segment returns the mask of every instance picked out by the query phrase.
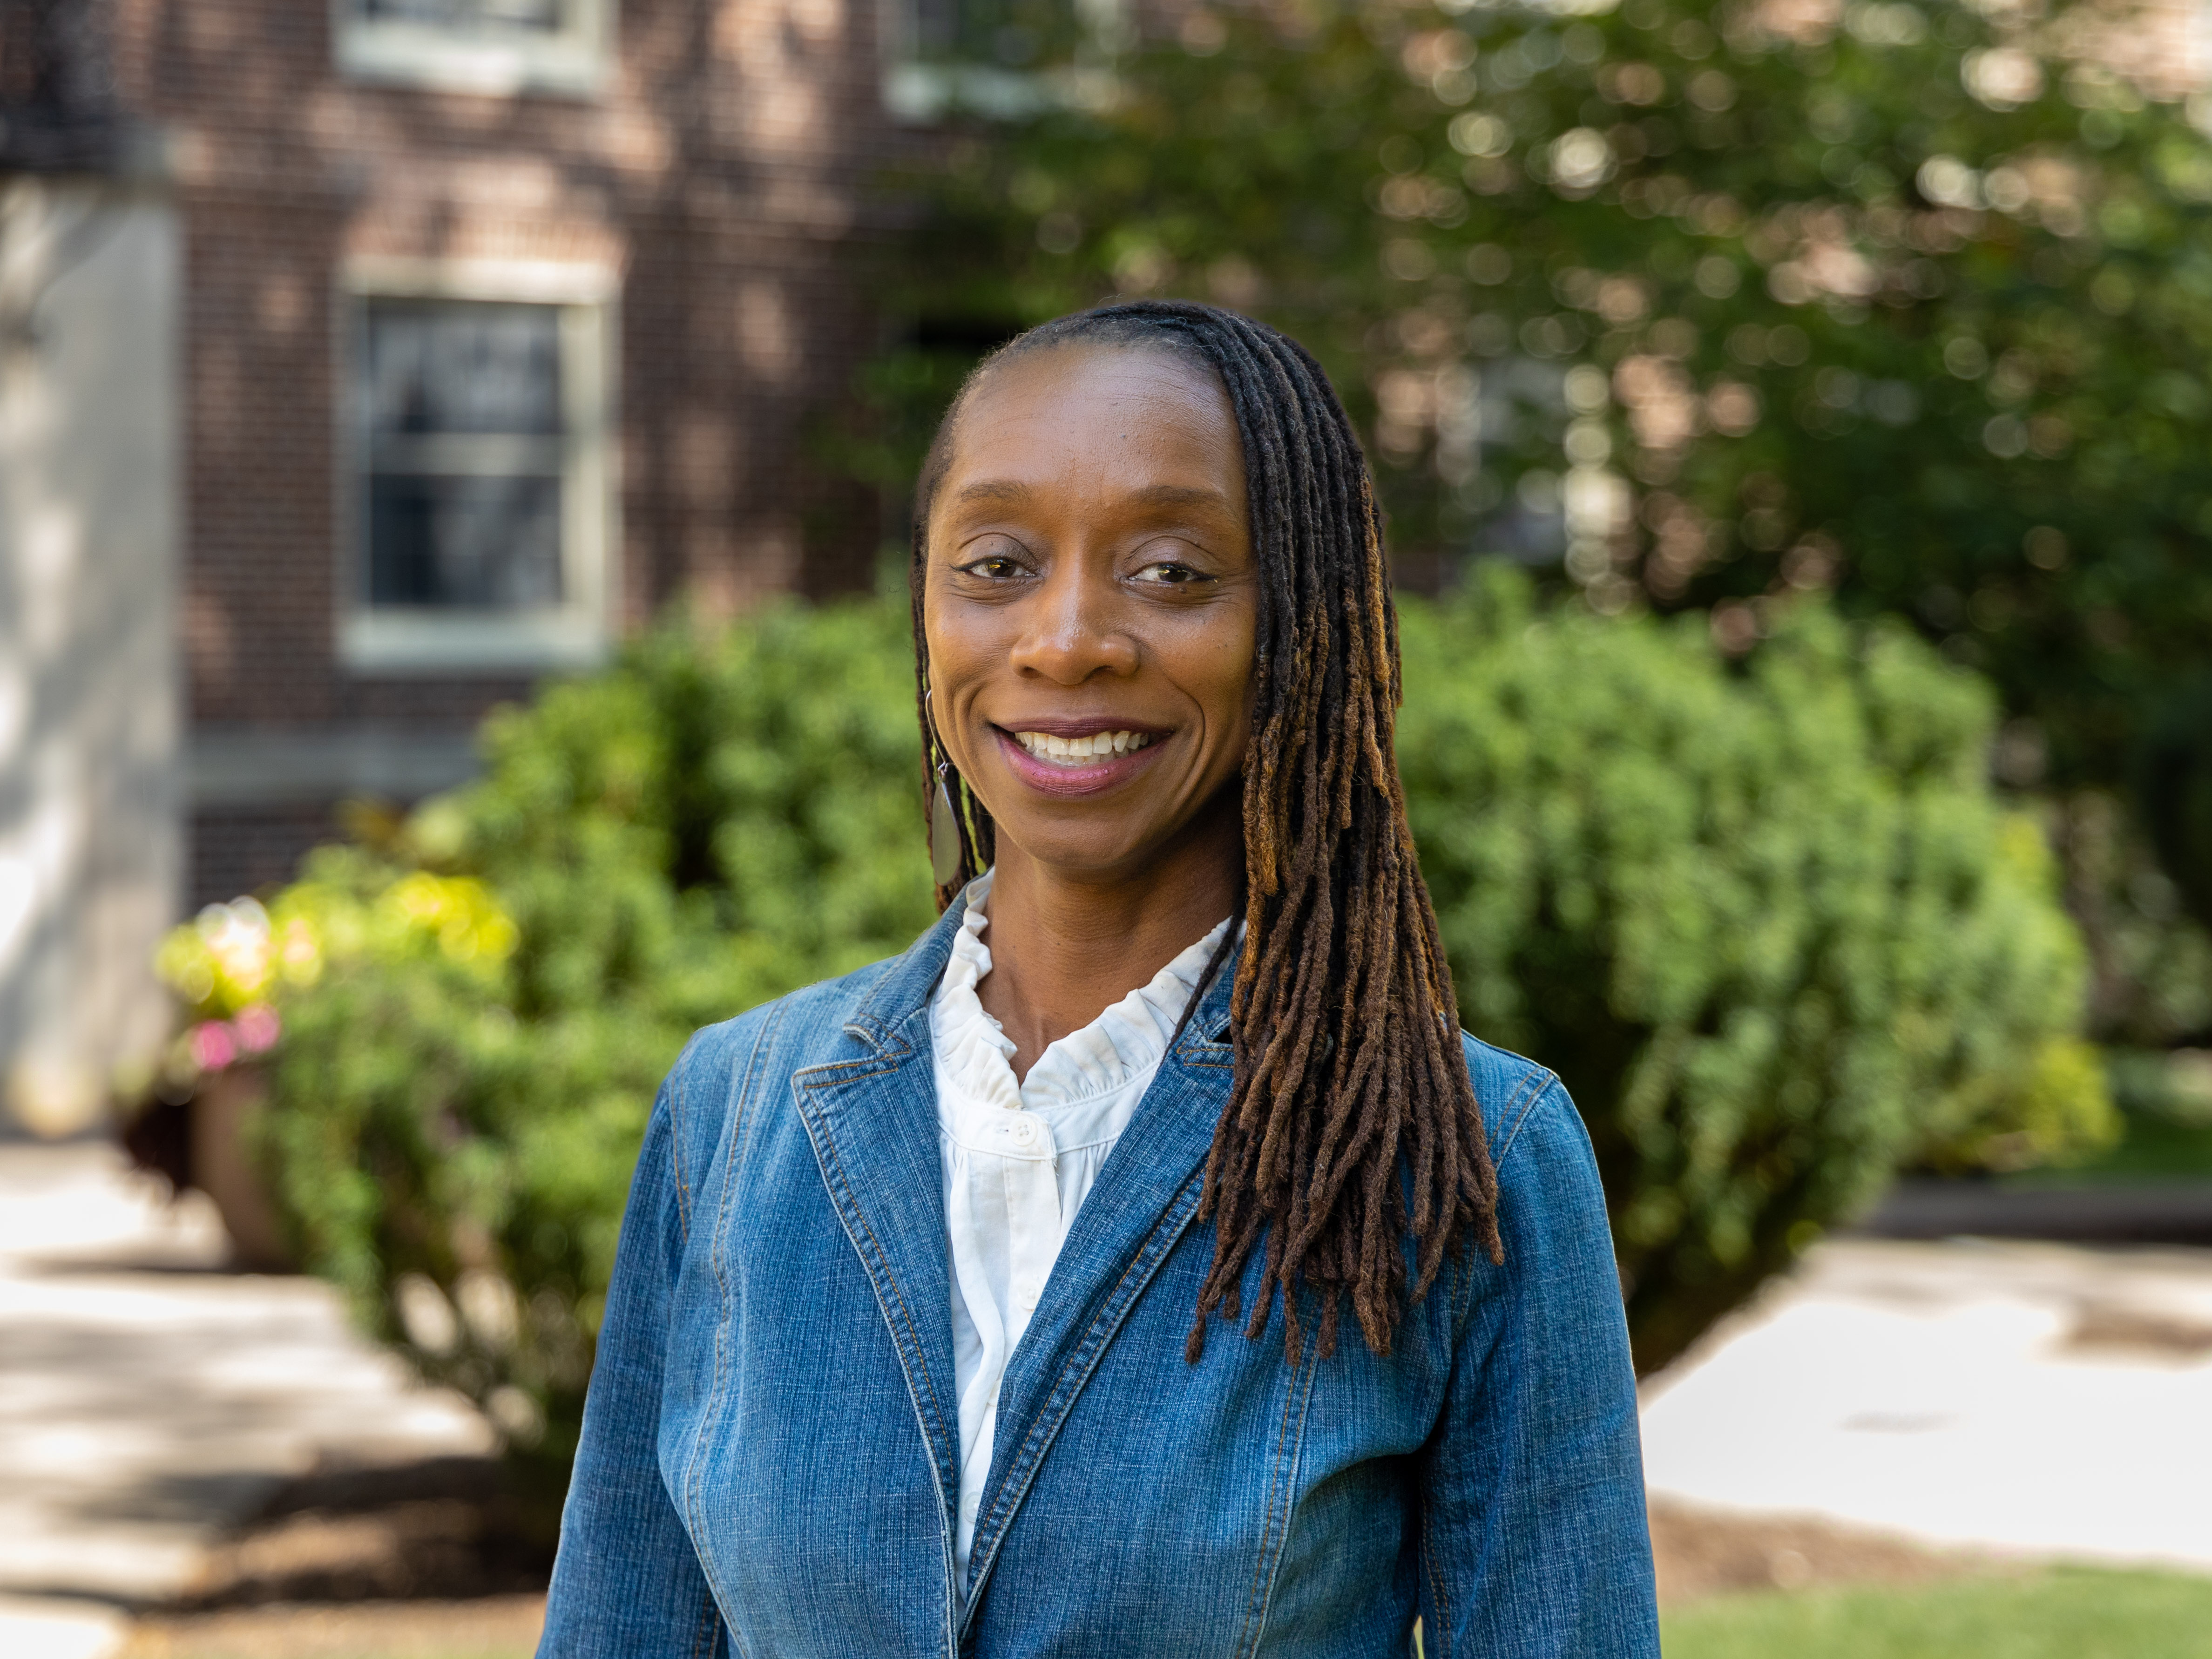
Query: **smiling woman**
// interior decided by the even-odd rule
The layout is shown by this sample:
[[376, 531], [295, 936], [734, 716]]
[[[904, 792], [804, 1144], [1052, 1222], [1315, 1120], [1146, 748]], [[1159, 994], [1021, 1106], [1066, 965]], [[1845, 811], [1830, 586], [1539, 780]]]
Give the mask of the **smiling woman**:
[[[1079, 314], [1024, 335], [978, 369], [945, 419], [919, 485], [911, 587], [940, 922], [902, 956], [701, 1032], [662, 1090], [623, 1225], [550, 1607], [544, 1654], [1402, 1654], [1418, 1616], [1429, 1653], [1608, 1659], [1657, 1653], [1632, 1373], [1601, 1198], [1581, 1121], [1551, 1073], [1462, 1035], [1391, 750], [1400, 674], [1377, 514], [1352, 430], [1313, 359], [1271, 329], [1208, 307], [1150, 301]], [[1216, 1312], [1253, 1340], [1207, 1344]], [[1337, 1341], [1347, 1304], [1362, 1340]]]

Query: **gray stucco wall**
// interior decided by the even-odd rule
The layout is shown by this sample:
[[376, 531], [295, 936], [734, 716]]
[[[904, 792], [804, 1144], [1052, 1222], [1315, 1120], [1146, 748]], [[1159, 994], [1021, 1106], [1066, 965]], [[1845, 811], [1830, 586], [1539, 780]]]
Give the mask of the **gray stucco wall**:
[[150, 970], [149, 955], [179, 904], [181, 844], [175, 562], [179, 546], [177, 327], [179, 258], [176, 216], [161, 198], [100, 180], [0, 179], [0, 1086], [15, 1123], [50, 1135], [86, 1126], [96, 1116], [118, 1073], [149, 1064], [167, 1033], [167, 1004]]

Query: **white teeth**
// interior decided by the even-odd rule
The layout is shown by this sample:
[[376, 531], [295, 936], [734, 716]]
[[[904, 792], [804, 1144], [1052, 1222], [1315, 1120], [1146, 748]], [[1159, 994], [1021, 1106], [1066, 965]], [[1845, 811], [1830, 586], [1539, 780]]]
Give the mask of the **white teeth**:
[[1147, 745], [1152, 739], [1151, 734], [1124, 730], [1070, 738], [1036, 732], [1018, 732], [1014, 736], [1026, 751], [1037, 757], [1067, 765], [1081, 764], [1091, 760], [1131, 752]]

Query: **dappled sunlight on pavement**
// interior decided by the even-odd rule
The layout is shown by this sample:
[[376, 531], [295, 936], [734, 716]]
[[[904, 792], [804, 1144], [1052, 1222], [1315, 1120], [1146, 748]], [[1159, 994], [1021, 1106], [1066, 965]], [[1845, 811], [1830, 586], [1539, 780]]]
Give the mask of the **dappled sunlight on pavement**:
[[159, 1184], [128, 1171], [119, 1153], [102, 1146], [9, 1146], [0, 1151], [0, 1650], [11, 1658], [105, 1651], [37, 1634], [31, 1621], [96, 1618], [101, 1606], [157, 1603], [187, 1592], [210, 1546], [284, 1480], [315, 1468], [489, 1452], [491, 1431], [459, 1396], [422, 1388], [401, 1364], [350, 1330], [335, 1292], [313, 1279], [228, 1273], [221, 1224], [198, 1194], [168, 1206]]

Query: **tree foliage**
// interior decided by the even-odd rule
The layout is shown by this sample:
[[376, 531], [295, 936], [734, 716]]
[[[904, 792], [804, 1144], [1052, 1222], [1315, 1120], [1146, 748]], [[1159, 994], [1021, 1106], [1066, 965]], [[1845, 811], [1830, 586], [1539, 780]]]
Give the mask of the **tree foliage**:
[[1473, 556], [1503, 553], [1564, 574], [1596, 610], [1709, 608], [1724, 645], [1747, 649], [1791, 591], [1834, 588], [1847, 611], [1896, 613], [1996, 681], [2014, 724], [2001, 752], [2013, 782], [2131, 788], [2185, 895], [2212, 921], [2200, 679], [2212, 647], [2212, 149], [2181, 100], [2175, 24], [2106, 4], [2049, 13], [2040, 0], [1638, 0], [1521, 5], [1302, 3], [1266, 12], [1196, 10], [1032, 114], [958, 127], [945, 161], [915, 180], [930, 210], [893, 280], [923, 331], [872, 370], [879, 477], [921, 434], [967, 343], [1117, 293], [1189, 293], [1261, 313], [1311, 345], [1350, 395], [1377, 456], [1402, 574], [1446, 581]]

